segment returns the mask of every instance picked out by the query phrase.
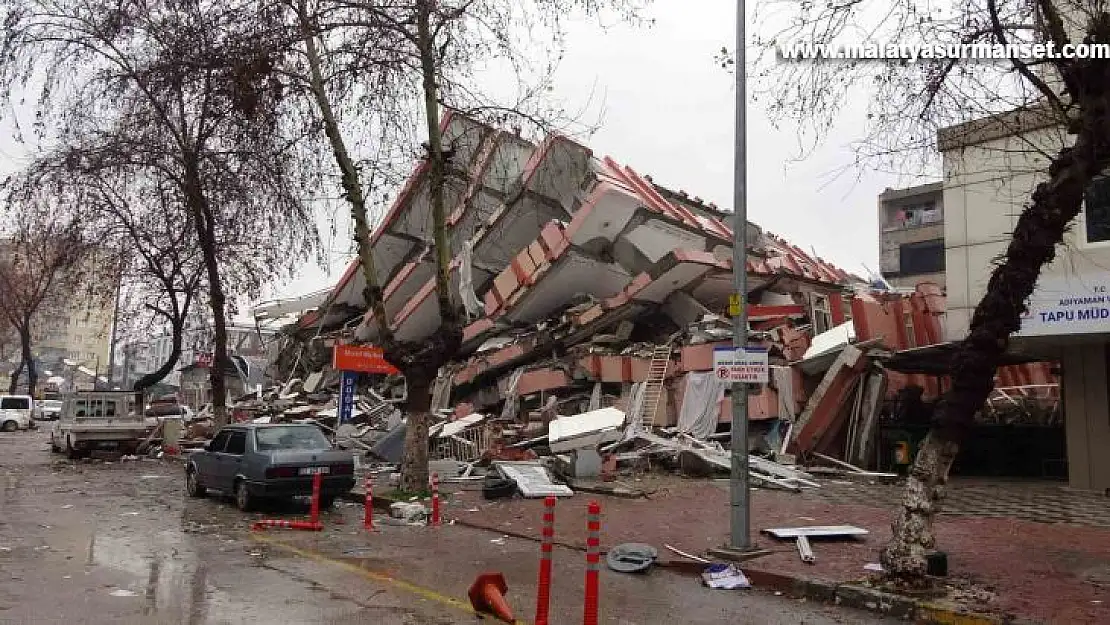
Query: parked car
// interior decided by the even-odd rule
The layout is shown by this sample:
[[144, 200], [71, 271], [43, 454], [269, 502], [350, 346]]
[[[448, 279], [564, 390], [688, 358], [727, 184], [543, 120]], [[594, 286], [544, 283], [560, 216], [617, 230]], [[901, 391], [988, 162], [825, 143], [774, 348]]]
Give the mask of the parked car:
[[32, 397], [28, 395], [0, 395], [0, 431], [11, 432], [21, 429], [26, 430], [34, 427], [34, 402]]
[[63, 407], [63, 401], [55, 399], [46, 399], [35, 403], [38, 410], [38, 415], [36, 418], [40, 420], [59, 420]]
[[319, 428], [311, 424], [262, 424], [246, 423], [223, 427], [203, 450], [192, 454], [186, 464], [186, 490], [191, 497], [204, 497], [210, 488], [235, 497], [236, 506], [243, 511], [252, 510], [259, 499], [278, 498], [288, 499], [311, 495], [313, 478], [316, 473], [322, 474], [320, 507], [329, 508], [335, 499], [352, 488], [355, 482], [353, 452], [335, 449]]

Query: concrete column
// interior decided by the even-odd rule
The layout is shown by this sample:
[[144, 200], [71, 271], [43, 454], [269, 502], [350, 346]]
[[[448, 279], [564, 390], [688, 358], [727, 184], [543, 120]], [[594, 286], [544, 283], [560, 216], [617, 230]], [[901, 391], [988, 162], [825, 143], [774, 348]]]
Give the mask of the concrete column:
[[1101, 491], [1110, 489], [1110, 372], [1107, 345], [1102, 343], [1070, 347], [1063, 351], [1062, 363], [1063, 373], [1062, 377], [1069, 479], [1072, 488]]

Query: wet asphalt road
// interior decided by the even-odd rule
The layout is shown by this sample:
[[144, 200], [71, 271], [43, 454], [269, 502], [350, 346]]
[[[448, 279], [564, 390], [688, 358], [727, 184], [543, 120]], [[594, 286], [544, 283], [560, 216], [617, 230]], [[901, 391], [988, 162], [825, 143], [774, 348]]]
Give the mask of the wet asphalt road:
[[[465, 593], [474, 576], [486, 570], [502, 571], [511, 584], [508, 598], [522, 620], [533, 613], [537, 547], [532, 543], [456, 526], [434, 530], [384, 525], [370, 538], [360, 529], [361, 507], [343, 503], [324, 515], [324, 533], [280, 532], [251, 535], [248, 523], [260, 517], [303, 518], [305, 507], [292, 504], [245, 516], [217, 497], [193, 501], [184, 496], [180, 461], [74, 462], [49, 453], [46, 432], [0, 433], [0, 624], [104, 623], [181, 624], [322, 624], [369, 623], [387, 625], [474, 623], [476, 617], [465, 608]], [[602, 622], [620, 625], [730, 623], [880, 623], [875, 617], [751, 591], [708, 591], [689, 578], [660, 572], [644, 577], [602, 572]], [[580, 553], [557, 551], [552, 623], [581, 623]]]

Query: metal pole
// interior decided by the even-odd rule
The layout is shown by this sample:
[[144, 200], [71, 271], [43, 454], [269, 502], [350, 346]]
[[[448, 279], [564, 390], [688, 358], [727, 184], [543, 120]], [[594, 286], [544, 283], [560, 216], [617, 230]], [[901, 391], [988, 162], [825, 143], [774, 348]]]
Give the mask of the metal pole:
[[[740, 308], [734, 316], [734, 347], [745, 347], [748, 339], [747, 322], [747, 278], [746, 269], [747, 247], [746, 170], [746, 70], [745, 0], [737, 0], [735, 68], [736, 77], [734, 189], [734, 212], [733, 269], [735, 289], [740, 301]], [[748, 397], [745, 383], [733, 382], [731, 389], [732, 418], [731, 429], [730, 524], [730, 548], [738, 550], [750, 550], [750, 534], [748, 434]]]

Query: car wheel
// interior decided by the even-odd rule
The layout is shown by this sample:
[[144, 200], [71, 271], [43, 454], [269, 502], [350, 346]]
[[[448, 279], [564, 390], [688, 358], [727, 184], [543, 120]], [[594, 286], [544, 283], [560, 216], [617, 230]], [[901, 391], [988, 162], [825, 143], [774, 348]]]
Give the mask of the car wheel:
[[4, 422], [0, 427], [0, 431], [7, 432], [12, 432], [17, 430], [18, 426], [16, 422], [10, 420]]
[[335, 497], [328, 496], [326, 497], [322, 496], [319, 501], [320, 510], [327, 510], [331, 509], [335, 501]]
[[58, 445], [54, 437], [53, 433], [51, 433], [50, 438], [50, 444], [51, 452], [56, 454], [61, 453], [61, 449]]
[[243, 512], [248, 512], [252, 510], [254, 506], [253, 497], [250, 495], [248, 487], [244, 480], [240, 480], [235, 486], [234, 492], [236, 505], [239, 510]]
[[194, 498], [201, 498], [205, 497], [207, 492], [205, 487], [201, 485], [195, 469], [187, 471], [186, 478], [186, 488], [188, 495]]

